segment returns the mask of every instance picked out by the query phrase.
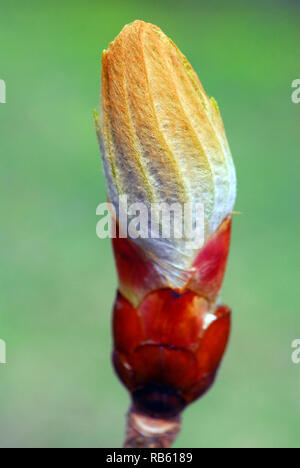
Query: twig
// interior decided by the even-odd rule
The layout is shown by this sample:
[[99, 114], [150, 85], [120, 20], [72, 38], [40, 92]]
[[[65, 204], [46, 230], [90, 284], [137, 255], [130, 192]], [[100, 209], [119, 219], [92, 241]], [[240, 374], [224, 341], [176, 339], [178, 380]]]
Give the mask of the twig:
[[166, 419], [155, 418], [141, 413], [134, 406], [129, 410], [128, 417], [126, 435], [124, 446], [126, 448], [166, 448], [170, 447], [180, 431], [181, 427], [181, 421], [179, 416]]

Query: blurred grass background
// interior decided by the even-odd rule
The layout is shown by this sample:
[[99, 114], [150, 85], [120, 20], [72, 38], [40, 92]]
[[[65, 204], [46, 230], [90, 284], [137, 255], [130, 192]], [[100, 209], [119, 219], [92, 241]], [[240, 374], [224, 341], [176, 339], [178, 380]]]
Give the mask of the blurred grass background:
[[116, 277], [110, 243], [96, 238], [96, 206], [107, 199], [91, 112], [98, 106], [100, 83], [100, 54], [126, 23], [139, 19], [155, 23], [176, 42], [192, 63], [208, 93], [216, 98], [222, 111], [238, 174], [239, 189], [236, 207], [243, 214], [235, 216], [230, 260], [222, 297], [233, 308], [233, 330], [230, 345], [216, 384], [204, 398], [185, 411], [182, 432], [176, 443], [177, 447], [293, 447], [300, 446], [300, 367], [291, 363], [291, 341], [300, 336], [299, 283], [299, 128], [300, 106], [291, 103], [291, 82], [299, 77], [299, 3], [295, 1], [168, 1], [59, 1], [0, 1], [0, 78], [7, 82], [7, 104], [0, 106], [1, 225], [0, 236], [0, 338], [6, 339], [8, 365], [0, 365], [0, 447], [116, 447], [122, 445], [128, 396], [111, 369], [110, 314], [116, 286]]

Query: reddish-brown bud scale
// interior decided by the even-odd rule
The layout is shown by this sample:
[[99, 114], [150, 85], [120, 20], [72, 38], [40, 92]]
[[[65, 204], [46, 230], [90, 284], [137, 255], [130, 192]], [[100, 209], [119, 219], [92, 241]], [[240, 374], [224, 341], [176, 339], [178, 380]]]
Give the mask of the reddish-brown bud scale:
[[[195, 261], [192, 275], [185, 289], [180, 291], [169, 288], [152, 289], [156, 283], [146, 280], [155, 274], [143, 253], [131, 240], [116, 238], [113, 242], [120, 285], [140, 293], [135, 297], [143, 297], [138, 304], [134, 305], [119, 291], [115, 302], [113, 323], [114, 347], [113, 359], [115, 368], [120, 378], [131, 393], [136, 408], [155, 417], [175, 416], [188, 404], [202, 395], [207, 391], [213, 382], [227, 344], [230, 330], [230, 310], [225, 306], [216, 306], [215, 302], [222, 283], [227, 259], [230, 241], [231, 218], [229, 216], [201, 251]], [[145, 293], [145, 284], [153, 286]]]

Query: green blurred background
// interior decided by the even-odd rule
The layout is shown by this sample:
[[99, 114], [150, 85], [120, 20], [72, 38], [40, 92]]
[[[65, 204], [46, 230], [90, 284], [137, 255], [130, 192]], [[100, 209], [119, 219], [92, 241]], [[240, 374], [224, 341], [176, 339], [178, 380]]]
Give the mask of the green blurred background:
[[205, 397], [185, 411], [182, 430], [175, 447], [300, 447], [300, 366], [291, 363], [291, 341], [300, 337], [299, 278], [299, 139], [300, 105], [291, 103], [292, 81], [299, 77], [299, 3], [290, 1], [172, 1], [32, 1], [0, 0], [0, 78], [7, 82], [7, 104], [0, 104], [1, 204], [0, 257], [0, 337], [7, 342], [7, 365], [0, 365], [0, 447], [119, 447], [122, 443], [129, 398], [114, 374], [110, 362], [111, 343], [110, 318], [116, 287], [116, 277], [110, 243], [96, 238], [96, 207], [106, 196], [92, 114], [99, 101], [101, 52], [126, 24], [138, 18], [157, 24], [174, 40], [191, 61], [208, 93], [218, 99], [237, 169], [239, 190], [236, 207], [243, 215], [235, 215], [231, 254], [222, 297], [233, 309], [233, 330], [230, 345], [215, 385]]

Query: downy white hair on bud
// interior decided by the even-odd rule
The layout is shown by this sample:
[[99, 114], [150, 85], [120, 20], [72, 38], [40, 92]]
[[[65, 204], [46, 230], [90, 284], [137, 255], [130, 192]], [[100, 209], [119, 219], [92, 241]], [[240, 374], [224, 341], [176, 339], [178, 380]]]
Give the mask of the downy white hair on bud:
[[100, 143], [109, 199], [116, 209], [118, 219], [120, 196], [127, 197], [128, 206], [137, 202], [145, 203], [147, 211], [159, 219], [160, 203], [186, 205], [191, 207], [191, 225], [196, 226], [199, 212], [195, 207], [203, 205], [203, 241], [201, 246], [190, 245], [186, 235], [179, 239], [173, 233], [170, 238], [138, 238], [133, 240], [152, 258], [158, 270], [166, 279], [166, 284], [180, 289], [187, 281], [192, 264], [199, 249], [218, 228], [224, 219], [232, 212], [236, 195], [236, 180], [235, 171], [222, 120], [216, 101], [208, 98], [195, 72], [186, 58], [172, 41], [156, 26], [138, 20], [126, 26], [103, 54], [102, 63], [102, 90], [100, 119], [96, 115], [96, 128]]

